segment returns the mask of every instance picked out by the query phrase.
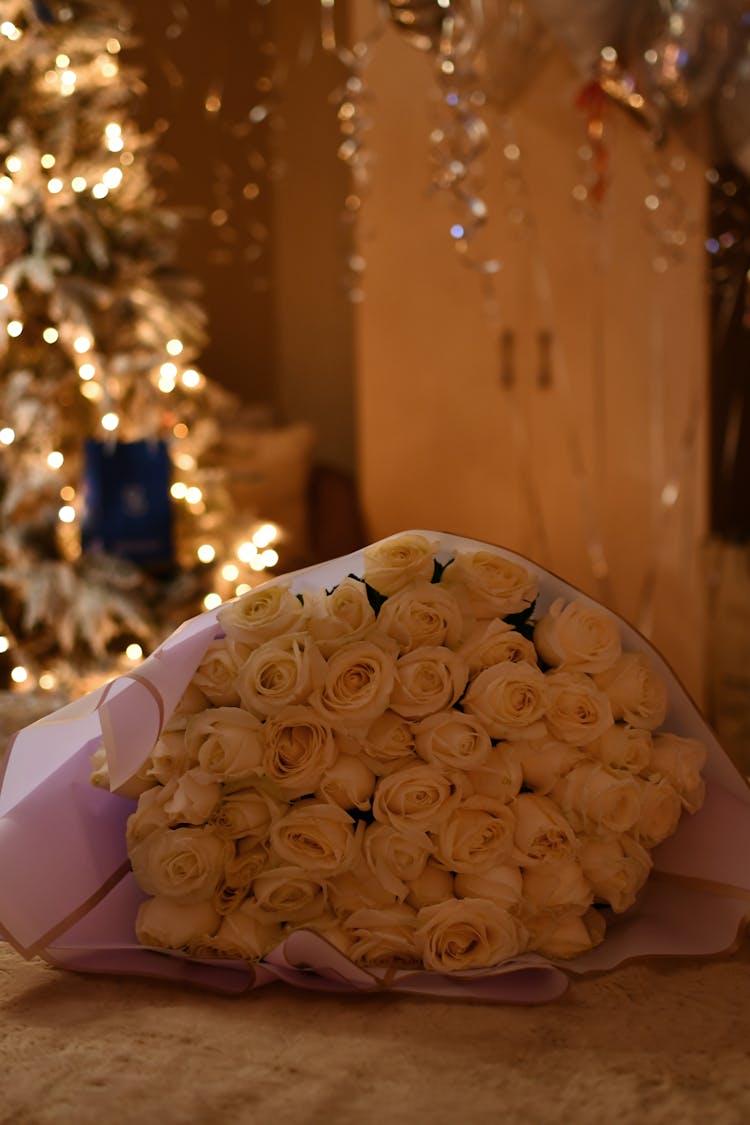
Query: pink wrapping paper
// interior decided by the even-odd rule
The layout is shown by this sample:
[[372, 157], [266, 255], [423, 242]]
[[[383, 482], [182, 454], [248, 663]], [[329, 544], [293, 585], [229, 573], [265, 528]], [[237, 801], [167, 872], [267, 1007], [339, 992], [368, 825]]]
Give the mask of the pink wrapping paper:
[[[631, 627], [620, 620], [624, 649], [648, 651], [669, 688], [668, 730], [701, 740], [708, 750], [706, 804], [696, 815], [684, 815], [676, 834], [654, 851], [654, 870], [635, 907], [610, 923], [603, 945], [571, 961], [552, 962], [532, 953], [488, 970], [447, 976], [423, 971], [364, 969], [353, 964], [317, 934], [295, 931], [259, 964], [196, 959], [141, 947], [134, 934], [135, 913], [145, 896], [135, 883], [127, 856], [124, 824], [137, 803], [90, 785], [90, 754], [104, 739], [113, 789], [129, 778], [143, 764], [212, 639], [222, 635], [212, 610], [185, 623], [137, 669], [17, 733], [9, 746], [0, 775], [0, 935], [26, 957], [38, 955], [55, 965], [75, 970], [131, 974], [181, 980], [233, 993], [281, 980], [312, 990], [370, 992], [380, 989], [530, 1004], [554, 999], [565, 991], [571, 974], [607, 970], [635, 958], [670, 955], [707, 956], [732, 950], [750, 912], [750, 792], [681, 685], [657, 652]], [[357, 553], [271, 581], [290, 585], [295, 593], [333, 586], [350, 573], [363, 574], [364, 552]], [[517, 554], [491, 547], [506, 557], [532, 567], [540, 582], [539, 615], [558, 597], [584, 597], [576, 589]], [[439, 543], [442, 562], [457, 550], [488, 549], [486, 544], [446, 534], [420, 532]]]

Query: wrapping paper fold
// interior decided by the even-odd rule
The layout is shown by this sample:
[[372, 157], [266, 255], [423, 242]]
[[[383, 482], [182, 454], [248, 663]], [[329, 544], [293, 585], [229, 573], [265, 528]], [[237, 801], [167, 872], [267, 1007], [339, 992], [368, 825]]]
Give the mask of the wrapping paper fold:
[[[705, 956], [731, 951], [750, 914], [750, 791], [666, 663], [637, 632], [620, 621], [624, 649], [648, 651], [669, 686], [668, 728], [676, 734], [700, 739], [708, 749], [706, 805], [695, 815], [683, 817], [676, 834], [654, 851], [654, 871], [634, 908], [611, 922], [603, 945], [571, 961], [553, 963], [533, 953], [488, 970], [448, 976], [421, 971], [363, 969], [353, 964], [317, 934], [295, 931], [257, 966], [237, 961], [205, 961], [141, 947], [134, 934], [135, 913], [144, 896], [134, 881], [126, 851], [125, 824], [136, 803], [90, 785], [90, 754], [104, 740], [114, 789], [141, 767], [211, 642], [221, 633], [213, 610], [183, 624], [141, 667], [22, 730], [12, 739], [0, 771], [0, 935], [26, 957], [37, 955], [58, 966], [81, 971], [133, 974], [180, 980], [232, 993], [280, 980], [311, 990], [369, 992], [382, 989], [509, 1002], [545, 1002], [563, 994], [571, 974], [608, 970], [630, 959], [664, 955]], [[290, 585], [295, 593], [333, 586], [350, 573], [364, 573], [363, 552], [357, 553], [271, 581]], [[557, 597], [584, 598], [576, 589], [517, 554], [491, 547], [502, 555], [533, 567], [540, 584], [539, 614]], [[441, 562], [457, 551], [488, 549], [488, 545], [446, 534], [421, 532], [439, 542]]]

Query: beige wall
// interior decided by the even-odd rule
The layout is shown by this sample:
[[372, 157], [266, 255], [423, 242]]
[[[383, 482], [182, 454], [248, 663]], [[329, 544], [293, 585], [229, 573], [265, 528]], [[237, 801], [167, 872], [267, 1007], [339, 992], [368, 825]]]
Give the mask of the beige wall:
[[[610, 116], [612, 182], [602, 218], [594, 222], [575, 212], [570, 192], [577, 179], [576, 151], [584, 137], [582, 120], [572, 105], [579, 81], [565, 58], [554, 54], [512, 111], [540, 243], [515, 238], [504, 215], [502, 158], [496, 144], [487, 161], [487, 195], [492, 217], [487, 241], [505, 261], [498, 286], [503, 326], [517, 335], [518, 381], [513, 395], [499, 385], [494, 332], [487, 325], [475, 276], [458, 264], [447, 231], [455, 216], [446, 198], [428, 198], [431, 61], [390, 31], [379, 50], [370, 75], [377, 101], [372, 144], [378, 164], [361, 245], [367, 261], [366, 298], [357, 321], [360, 464], [364, 515], [372, 537], [416, 526], [454, 531], [519, 549], [610, 604], [628, 618], [649, 625], [640, 593], [644, 578], [656, 568], [658, 579], [651, 605], [654, 639], [696, 694], [702, 686], [702, 589], [699, 551], [705, 524], [704, 417], [684, 459], [681, 497], [670, 513], [657, 500], [671, 465], [680, 461], [681, 438], [695, 393], [703, 397], [706, 373], [702, 237], [691, 238], [684, 263], [659, 277], [651, 267], [656, 245], [643, 224], [643, 199], [654, 187], [645, 167], [645, 137], [614, 107]], [[699, 160], [674, 146], [687, 163], [678, 188], [702, 228], [703, 178]], [[537, 331], [552, 327], [558, 344], [552, 389], [536, 387]], [[609, 586], [594, 579], [587, 548], [592, 526], [601, 533], [611, 570]], [[528, 481], [542, 498], [544, 535], [530, 515]], [[551, 311], [539, 297], [539, 273], [551, 285]], [[582, 448], [583, 479], [576, 475], [571, 438]], [[367, 24], [370, 0], [355, 6], [360, 27]]]

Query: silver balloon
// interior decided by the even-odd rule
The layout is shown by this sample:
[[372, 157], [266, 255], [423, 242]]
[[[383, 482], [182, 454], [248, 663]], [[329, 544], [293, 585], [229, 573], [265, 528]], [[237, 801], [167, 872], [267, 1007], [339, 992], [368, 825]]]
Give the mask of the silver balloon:
[[634, 7], [626, 38], [628, 64], [637, 90], [642, 97], [665, 112], [676, 111], [683, 114], [693, 111], [707, 100], [716, 89], [721, 73], [731, 56], [737, 38], [741, 0], [641, 0]]
[[716, 102], [716, 114], [721, 135], [727, 151], [734, 163], [750, 178], [750, 39], [747, 39], [742, 52], [720, 88]]
[[511, 102], [534, 76], [551, 43], [529, 0], [484, 0], [484, 28], [481, 40], [479, 65], [485, 91], [492, 101], [501, 108]]
[[602, 47], [618, 48], [627, 14], [632, 7], [632, 0], [534, 0], [534, 8], [551, 33], [566, 49], [581, 74], [587, 78], [596, 77]]

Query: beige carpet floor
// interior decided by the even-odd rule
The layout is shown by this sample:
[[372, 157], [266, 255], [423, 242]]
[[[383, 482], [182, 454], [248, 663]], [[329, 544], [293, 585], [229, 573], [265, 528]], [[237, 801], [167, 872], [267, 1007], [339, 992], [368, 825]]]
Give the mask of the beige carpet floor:
[[574, 981], [567, 995], [552, 1005], [528, 1008], [380, 994], [362, 997], [323, 996], [276, 985], [233, 999], [159, 982], [69, 974], [21, 958], [0, 944], [0, 1124], [5, 1125], [194, 1125], [299, 1125], [303, 1123], [417, 1123], [469, 1125], [522, 1122], [526, 1125], [743, 1125], [750, 1120], [750, 942], [735, 957], [710, 963], [678, 962], [632, 965], [598, 978]]

